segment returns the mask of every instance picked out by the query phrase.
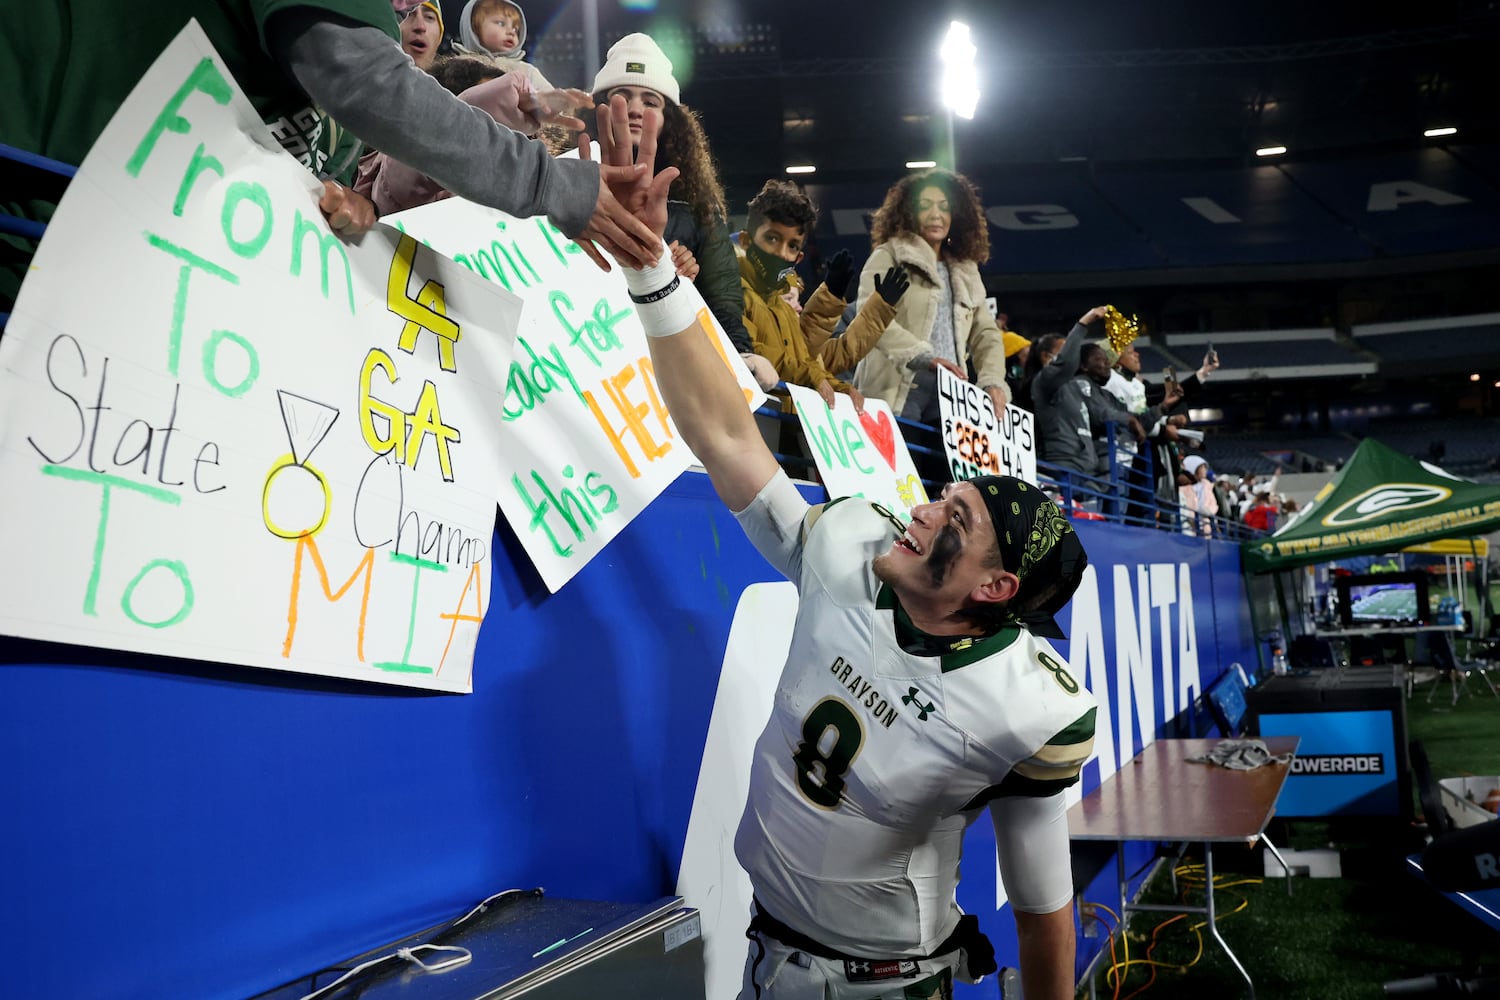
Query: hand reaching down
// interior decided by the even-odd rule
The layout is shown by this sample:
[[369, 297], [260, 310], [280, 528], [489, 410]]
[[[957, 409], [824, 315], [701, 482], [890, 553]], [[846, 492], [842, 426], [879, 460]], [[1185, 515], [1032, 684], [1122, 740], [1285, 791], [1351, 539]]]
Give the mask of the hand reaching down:
[[935, 356], [930, 363], [930, 367], [932, 371], [936, 371], [940, 368], [944, 368], [951, 372], [954, 376], [962, 380], [967, 380], [967, 375], [956, 363], [944, 358]]
[[836, 393], [827, 379], [822, 379], [815, 388], [821, 398], [827, 407], [831, 410], [836, 406]]

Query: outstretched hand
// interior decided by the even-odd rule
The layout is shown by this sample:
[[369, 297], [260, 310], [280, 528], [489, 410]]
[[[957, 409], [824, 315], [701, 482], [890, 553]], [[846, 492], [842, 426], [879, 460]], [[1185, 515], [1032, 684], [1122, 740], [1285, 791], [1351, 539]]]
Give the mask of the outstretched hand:
[[574, 132], [583, 131], [586, 122], [570, 113], [575, 110], [589, 107], [592, 103], [591, 95], [579, 89], [566, 88], [523, 93], [518, 98], [518, 109], [541, 125], [550, 124], [557, 125]]
[[[654, 235], [659, 245], [667, 220], [667, 193], [680, 172], [676, 167], [668, 167], [653, 175], [658, 139], [663, 118], [659, 110], [647, 109], [643, 117], [639, 145], [633, 145], [630, 133], [627, 106], [622, 96], [616, 94], [607, 105], [599, 105], [596, 111], [600, 146], [601, 177], [621, 206]], [[580, 142], [580, 155], [587, 158], [587, 142]]]
[[[638, 269], [656, 264], [660, 257], [666, 220], [666, 192], [679, 173], [673, 166], [652, 177], [651, 171], [661, 119], [660, 113], [646, 113], [639, 150], [633, 157], [624, 100], [617, 96], [609, 109], [599, 108], [601, 156], [599, 202], [589, 224], [576, 242], [601, 270], [611, 270], [595, 243], [600, 245], [624, 265]], [[579, 159], [591, 159], [591, 145], [586, 135], [579, 138]], [[614, 128], [614, 104], [618, 104], [618, 128]]]
[[1099, 306], [1090, 310], [1081, 317], [1078, 321], [1079, 325], [1087, 326], [1108, 316], [1109, 306]]
[[874, 280], [874, 286], [877, 293], [889, 305], [895, 307], [910, 286], [910, 275], [902, 264], [895, 264], [882, 275], [875, 275]]
[[[602, 272], [609, 270], [609, 263], [597, 249], [601, 246], [626, 267], [650, 267], [661, 258], [661, 232], [658, 228], [655, 234], [615, 197], [615, 187], [628, 187], [645, 174], [645, 170], [636, 166], [600, 166], [598, 170], [598, 201], [594, 203], [594, 212], [574, 242]], [[584, 160], [589, 159], [587, 135], [579, 135], [577, 157]]]

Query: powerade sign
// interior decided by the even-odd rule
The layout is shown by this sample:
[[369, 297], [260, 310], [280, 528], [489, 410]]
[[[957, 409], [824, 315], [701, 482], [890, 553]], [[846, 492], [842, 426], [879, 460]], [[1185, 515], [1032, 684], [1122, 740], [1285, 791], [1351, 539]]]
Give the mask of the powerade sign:
[[1370, 815], [1399, 815], [1400, 804], [1393, 717], [1389, 709], [1357, 711], [1264, 713], [1258, 718], [1261, 737], [1296, 735], [1302, 739], [1275, 811], [1282, 816]]
[[1290, 771], [1291, 775], [1307, 774], [1313, 775], [1368, 774], [1382, 774], [1385, 769], [1385, 759], [1383, 754], [1374, 754], [1297, 756], [1294, 760]]

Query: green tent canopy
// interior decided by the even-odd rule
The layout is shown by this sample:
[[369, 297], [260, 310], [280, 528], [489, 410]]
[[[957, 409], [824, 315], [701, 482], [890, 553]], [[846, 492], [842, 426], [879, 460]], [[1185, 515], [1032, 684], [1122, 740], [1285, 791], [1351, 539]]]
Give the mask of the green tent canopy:
[[1364, 439], [1341, 472], [1303, 510], [1268, 537], [1242, 543], [1243, 565], [1248, 572], [1263, 573], [1365, 554], [1393, 552], [1412, 544], [1450, 537], [1482, 534], [1500, 527], [1500, 486], [1476, 484], [1450, 475], [1404, 455], [1372, 439]]

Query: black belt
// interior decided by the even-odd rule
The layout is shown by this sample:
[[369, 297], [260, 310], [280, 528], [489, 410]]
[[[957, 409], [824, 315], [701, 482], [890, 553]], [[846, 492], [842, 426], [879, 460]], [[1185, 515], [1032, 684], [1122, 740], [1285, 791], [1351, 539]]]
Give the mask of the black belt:
[[[993, 946], [985, 934], [980, 930], [977, 915], [966, 914], [961, 916], [955, 929], [931, 954], [922, 956], [902, 956], [907, 960], [926, 960], [960, 949], [966, 953], [968, 972], [975, 977], [987, 975], [997, 971]], [[888, 962], [900, 959], [879, 959], [850, 955], [825, 945], [786, 925], [767, 912], [758, 900], [754, 900], [754, 912], [749, 927], [749, 931], [765, 933], [791, 948], [828, 960], [862, 962]]]

